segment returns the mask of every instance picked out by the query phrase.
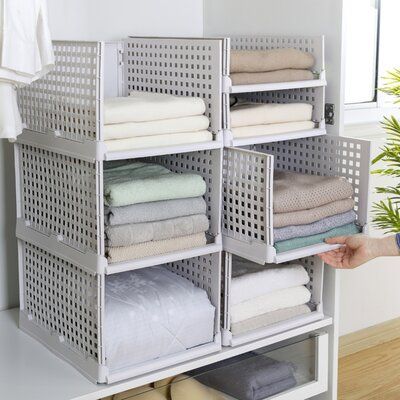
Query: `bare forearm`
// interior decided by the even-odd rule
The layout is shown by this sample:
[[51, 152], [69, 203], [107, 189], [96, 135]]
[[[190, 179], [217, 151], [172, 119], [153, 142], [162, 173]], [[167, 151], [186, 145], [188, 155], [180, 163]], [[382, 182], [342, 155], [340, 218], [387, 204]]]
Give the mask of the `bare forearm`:
[[380, 239], [376, 239], [375, 247], [374, 252], [376, 257], [383, 256], [400, 256], [400, 249], [398, 245], [398, 243], [396, 239], [396, 235], [392, 235], [392, 236], [385, 237]]

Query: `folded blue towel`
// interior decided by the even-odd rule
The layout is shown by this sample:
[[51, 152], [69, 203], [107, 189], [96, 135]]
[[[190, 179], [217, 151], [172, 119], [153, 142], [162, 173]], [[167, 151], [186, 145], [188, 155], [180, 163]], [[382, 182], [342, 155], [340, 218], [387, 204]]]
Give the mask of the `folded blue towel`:
[[332, 237], [352, 235], [360, 233], [360, 229], [355, 223], [351, 223], [343, 226], [332, 229], [324, 233], [319, 234], [310, 236], [291, 239], [275, 243], [276, 252], [279, 253], [301, 248], [320, 243], [323, 243], [326, 238], [330, 238]]

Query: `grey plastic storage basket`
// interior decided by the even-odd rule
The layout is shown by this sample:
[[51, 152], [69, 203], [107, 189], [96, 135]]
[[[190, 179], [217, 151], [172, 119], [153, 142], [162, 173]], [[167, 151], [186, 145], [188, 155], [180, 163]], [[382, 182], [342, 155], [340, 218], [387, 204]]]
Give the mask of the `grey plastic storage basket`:
[[[326, 84], [324, 56], [324, 36], [311, 37], [299, 36], [234, 36], [224, 42], [225, 46], [226, 62], [224, 81], [224, 97], [223, 114], [224, 142], [225, 146], [244, 146], [259, 143], [263, 143], [317, 136], [326, 134], [324, 113], [325, 101], [325, 88]], [[230, 78], [229, 63], [231, 50], [267, 50], [281, 48], [292, 48], [308, 52], [314, 56], [315, 62], [313, 70], [315, 76], [315, 80], [275, 83], [240, 85], [233, 85]], [[249, 101], [264, 103], [276, 103], [303, 102], [312, 104], [313, 108], [312, 120], [315, 124], [315, 128], [307, 131], [290, 132], [273, 135], [239, 138], [234, 138], [230, 129], [230, 110], [229, 97], [233, 93], [236, 97], [245, 99]]]
[[223, 278], [224, 276], [222, 311], [223, 316], [222, 329], [222, 344], [225, 346], [236, 346], [289, 331], [295, 328], [306, 325], [324, 318], [323, 307], [323, 286], [324, 264], [317, 256], [301, 259], [296, 261], [304, 266], [308, 273], [311, 281], [306, 285], [311, 293], [311, 300], [309, 304], [312, 311], [311, 313], [300, 316], [268, 326], [234, 336], [231, 331], [230, 312], [231, 303], [230, 300], [230, 289], [232, 281], [232, 254], [228, 253], [224, 253], [223, 270]]
[[154, 371], [218, 351], [220, 347], [220, 280], [221, 276], [220, 253], [210, 254], [167, 264], [167, 268], [190, 281], [207, 292], [209, 299], [216, 309], [214, 336], [214, 342], [207, 344], [164, 358], [157, 359], [116, 372], [108, 371], [104, 339], [105, 287], [105, 276], [89, 270], [28, 242], [19, 241], [20, 261], [19, 259], [21, 294], [20, 327], [74, 366], [90, 379], [96, 382], [112, 382]]
[[370, 142], [361, 140], [327, 135], [323, 136], [256, 145], [251, 150], [235, 148], [226, 148], [224, 152], [223, 179], [223, 221], [222, 226], [224, 250], [250, 260], [260, 263], [279, 263], [320, 253], [334, 248], [330, 245], [320, 244], [277, 254], [274, 247], [273, 232], [273, 184], [274, 169], [292, 171], [314, 175], [346, 177], [354, 186], [355, 209], [358, 216], [358, 222], [362, 227], [367, 224], [369, 189], [370, 151]]
[[[50, 148], [93, 160], [120, 159], [218, 148], [222, 146], [222, 63], [223, 39], [155, 38], [131, 38], [112, 43], [96, 42], [54, 41], [55, 69], [41, 79], [19, 90], [19, 105], [26, 130], [19, 138], [19, 143], [45, 145]], [[207, 142], [128, 151], [108, 152], [103, 141], [103, 126], [104, 98], [111, 96], [127, 96], [131, 90], [137, 90], [187, 96], [200, 97], [206, 102], [206, 114], [210, 119], [210, 129], [215, 139]]]
[[34, 243], [57, 254], [81, 265], [94, 272], [118, 273], [124, 271], [219, 251], [222, 249], [221, 228], [221, 190], [222, 149], [174, 154], [147, 158], [146, 161], [155, 162], [164, 166], [177, 173], [190, 172], [202, 176], [207, 186], [205, 197], [210, 227], [207, 233], [208, 241], [205, 246], [158, 256], [154, 256], [125, 262], [109, 264], [105, 256], [104, 211], [103, 190], [103, 175], [104, 161], [92, 162], [31, 145], [19, 144], [16, 148], [18, 207], [17, 236], [22, 240]]

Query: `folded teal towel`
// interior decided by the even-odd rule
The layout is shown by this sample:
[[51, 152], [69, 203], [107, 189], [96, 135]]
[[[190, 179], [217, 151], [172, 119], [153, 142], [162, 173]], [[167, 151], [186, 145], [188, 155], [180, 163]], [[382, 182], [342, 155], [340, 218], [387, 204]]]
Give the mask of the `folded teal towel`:
[[134, 204], [175, 199], [196, 197], [204, 195], [206, 189], [206, 185], [203, 179], [200, 175], [185, 173], [180, 174], [172, 172], [166, 168], [159, 165], [139, 162], [109, 163], [104, 171], [104, 196], [106, 205], [113, 206], [124, 206]]
[[334, 237], [346, 235], [352, 235], [360, 233], [360, 229], [355, 223], [351, 223], [330, 230], [324, 233], [319, 234], [305, 237], [301, 237], [287, 240], [275, 243], [276, 252], [280, 253], [312, 245], [324, 242], [324, 239]]

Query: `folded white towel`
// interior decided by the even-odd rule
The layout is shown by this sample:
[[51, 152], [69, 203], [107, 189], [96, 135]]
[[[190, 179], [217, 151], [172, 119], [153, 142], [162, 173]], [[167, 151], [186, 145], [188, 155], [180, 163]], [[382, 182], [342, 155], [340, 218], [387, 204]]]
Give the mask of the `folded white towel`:
[[315, 123], [311, 121], [304, 121], [300, 122], [292, 122], [273, 124], [264, 125], [260, 125], [241, 127], [231, 129], [234, 138], [240, 138], [262, 136], [273, 135], [291, 132], [301, 131], [306, 130], [310, 130], [315, 128]]
[[197, 143], [212, 141], [213, 139], [212, 133], [208, 131], [199, 131], [197, 132], [189, 132], [170, 134], [149, 136], [137, 137], [125, 139], [106, 140], [104, 142], [108, 151], [126, 151], [147, 148], [169, 146]]
[[104, 109], [104, 124], [112, 124], [128, 122], [140, 122], [161, 120], [191, 116], [204, 114], [206, 107], [202, 98], [176, 96], [167, 94], [133, 91], [129, 97], [124, 97], [110, 98], [105, 100]]
[[258, 103], [244, 102], [231, 107], [230, 116], [231, 114], [231, 126], [232, 128], [272, 124], [291, 122], [307, 121], [311, 121], [313, 108], [311, 104], [303, 103], [270, 103], [266, 104]]
[[285, 308], [292, 307], [308, 303], [311, 298], [311, 293], [304, 285], [296, 287], [280, 290], [269, 293], [265, 295], [259, 296], [236, 305], [232, 306], [230, 311], [231, 319], [231, 323], [235, 323], [270, 312]]
[[209, 119], [204, 115], [193, 116], [155, 121], [143, 122], [131, 122], [105, 125], [103, 131], [103, 136], [104, 140], [117, 139], [121, 139], [135, 137], [147, 136], [188, 132], [194, 132], [208, 129], [209, 125]]
[[231, 283], [230, 294], [230, 299], [232, 306], [259, 296], [265, 295], [274, 291], [308, 284], [310, 279], [308, 273], [302, 265], [296, 264], [292, 264], [279, 266], [275, 264], [260, 265], [238, 257], [233, 257], [232, 274], [233, 278]]

